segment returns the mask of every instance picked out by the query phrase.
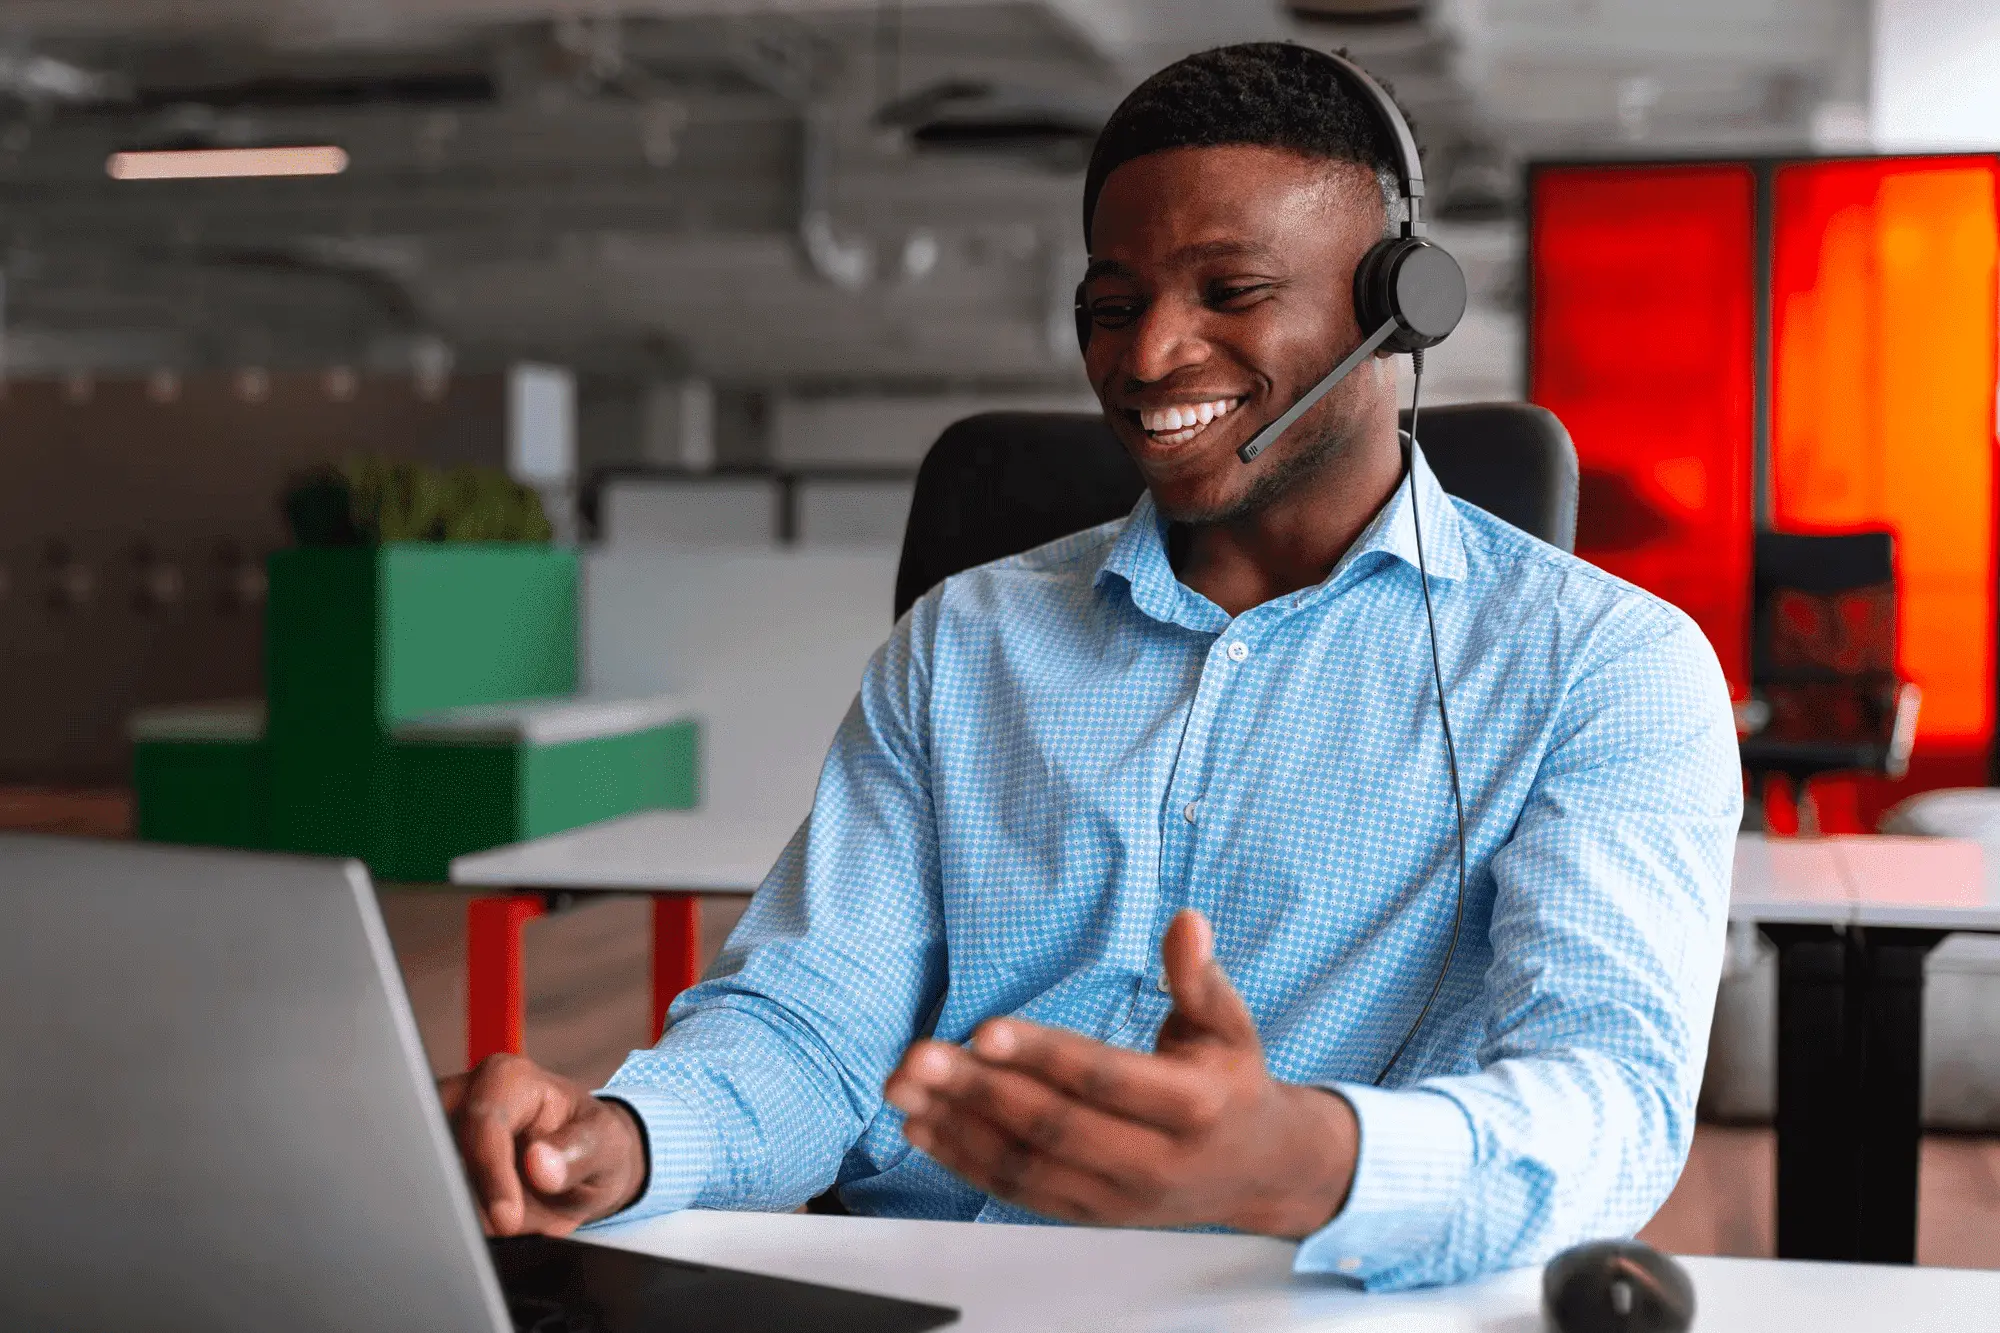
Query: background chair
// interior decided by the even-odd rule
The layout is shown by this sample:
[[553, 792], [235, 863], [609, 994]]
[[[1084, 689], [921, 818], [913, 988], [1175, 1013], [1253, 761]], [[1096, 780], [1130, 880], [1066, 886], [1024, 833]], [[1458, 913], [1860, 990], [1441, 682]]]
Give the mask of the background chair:
[[[1751, 781], [1754, 808], [1772, 777], [1784, 776], [1799, 786], [1829, 773], [1868, 773], [1899, 779], [1907, 770], [1920, 698], [1917, 687], [1896, 675], [1896, 597], [1893, 535], [1879, 531], [1834, 535], [1759, 533], [1755, 541], [1752, 659], [1752, 707], [1743, 711], [1742, 761]], [[1810, 802], [1801, 799], [1802, 831], [1815, 831]]]
[[[954, 573], [1020, 552], [1127, 514], [1144, 488], [1138, 473], [1102, 417], [1090, 414], [994, 413], [970, 417], [948, 428], [929, 451], [918, 473], [896, 584], [895, 609], [898, 618], [926, 591]], [[1570, 436], [1554, 414], [1532, 405], [1509, 403], [1447, 406], [1424, 409], [1419, 428], [1424, 452], [1445, 490], [1562, 549], [1574, 548], [1578, 467]]]

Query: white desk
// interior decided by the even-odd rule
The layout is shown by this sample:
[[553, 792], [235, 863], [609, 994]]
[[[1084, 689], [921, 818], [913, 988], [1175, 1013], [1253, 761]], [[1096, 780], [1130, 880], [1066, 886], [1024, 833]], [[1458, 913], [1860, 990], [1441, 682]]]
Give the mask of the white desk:
[[[592, 1233], [594, 1241], [679, 1259], [728, 1266], [957, 1307], [962, 1333], [1234, 1333], [1348, 1329], [1373, 1333], [1444, 1332], [1539, 1333], [1539, 1272], [1530, 1268], [1453, 1288], [1394, 1295], [1362, 1294], [1335, 1282], [1293, 1278], [1290, 1268], [1293, 1246], [1265, 1238], [815, 1216], [692, 1212]], [[1691, 1258], [1684, 1261], [1697, 1287], [1697, 1329], [1704, 1333], [1842, 1333], [1846, 1330], [1920, 1329], [1927, 1333], [1969, 1333], [1993, 1329], [2000, 1304], [2000, 1272]]]
[[579, 891], [668, 892], [748, 895], [761, 883], [796, 830], [797, 820], [726, 818], [701, 811], [646, 811], [540, 838], [455, 858], [451, 867], [451, 882], [463, 885]]
[[1730, 918], [1761, 923], [1969, 931], [2000, 931], [2000, 865], [1988, 866], [1980, 844], [1969, 839], [1866, 835], [1803, 839], [1775, 839], [1759, 834], [1742, 834], [1736, 842]]
[[1770, 923], [1844, 924], [1851, 912], [1852, 892], [1835, 849], [1836, 839], [1773, 839], [1760, 834], [1741, 834], [1735, 848], [1729, 914], [1731, 920]]
[[700, 811], [649, 811], [457, 858], [451, 865], [452, 883], [497, 890], [470, 905], [467, 935], [467, 1055], [471, 1065], [496, 1052], [521, 1052], [524, 1038], [523, 927], [564, 895], [601, 892], [648, 893], [653, 899], [652, 1031], [661, 1032], [670, 1002], [699, 978], [699, 897], [752, 894], [796, 831], [797, 821], [726, 816]]

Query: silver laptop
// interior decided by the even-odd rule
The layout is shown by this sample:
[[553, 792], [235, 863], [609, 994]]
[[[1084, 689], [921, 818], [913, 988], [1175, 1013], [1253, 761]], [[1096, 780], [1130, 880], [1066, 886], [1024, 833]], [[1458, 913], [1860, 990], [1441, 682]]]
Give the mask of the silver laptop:
[[351, 862], [0, 834], [0, 1307], [6, 1327], [42, 1330], [354, 1330], [358, 1333], [497, 1333], [512, 1329], [795, 1329], [920, 1330], [951, 1321], [954, 1311], [570, 1242], [483, 1239], [364, 868]]

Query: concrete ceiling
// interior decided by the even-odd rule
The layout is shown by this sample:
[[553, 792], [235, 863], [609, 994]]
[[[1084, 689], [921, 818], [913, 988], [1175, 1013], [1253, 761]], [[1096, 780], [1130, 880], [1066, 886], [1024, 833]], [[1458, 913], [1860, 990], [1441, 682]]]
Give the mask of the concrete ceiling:
[[[180, 365], [389, 364], [441, 339], [466, 366], [531, 354], [632, 373], [692, 371], [739, 383], [939, 380], [1056, 383], [1074, 376], [1066, 295], [1080, 261], [1075, 164], [1028, 157], [923, 155], [870, 120], [882, 102], [949, 78], [982, 80], [1086, 118], [1106, 110], [1138, 77], [1187, 51], [1233, 39], [1288, 36], [1350, 47], [1413, 105], [1445, 189], [1504, 217], [1466, 236], [1485, 308], [1505, 310], [1517, 233], [1503, 215], [1523, 157], [1553, 154], [1801, 147], [1821, 106], [1862, 98], [1866, 66], [1864, 0], [1438, 0], [1422, 23], [1401, 28], [1301, 29], [1270, 0], [772, 0], [660, 0], [615, 5], [537, 0], [80, 0], [10, 0], [0, 21], [0, 253], [5, 255], [7, 354], [13, 373]], [[146, 144], [330, 141], [346, 146], [354, 164], [344, 177], [307, 181], [114, 183], [102, 173], [106, 153]]]

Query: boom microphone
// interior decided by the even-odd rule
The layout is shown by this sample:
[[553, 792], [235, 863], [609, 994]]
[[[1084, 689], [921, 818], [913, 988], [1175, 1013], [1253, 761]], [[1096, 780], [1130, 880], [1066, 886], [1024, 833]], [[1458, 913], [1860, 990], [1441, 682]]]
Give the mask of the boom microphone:
[[1237, 450], [1240, 460], [1246, 464], [1252, 462], [1334, 387], [1382, 346], [1397, 329], [1397, 321], [1392, 318], [1384, 322], [1289, 409], [1262, 429]]

